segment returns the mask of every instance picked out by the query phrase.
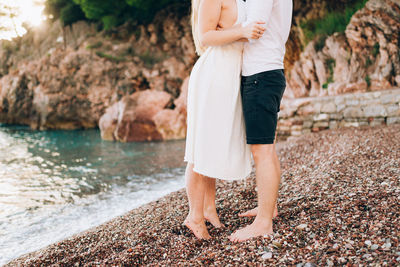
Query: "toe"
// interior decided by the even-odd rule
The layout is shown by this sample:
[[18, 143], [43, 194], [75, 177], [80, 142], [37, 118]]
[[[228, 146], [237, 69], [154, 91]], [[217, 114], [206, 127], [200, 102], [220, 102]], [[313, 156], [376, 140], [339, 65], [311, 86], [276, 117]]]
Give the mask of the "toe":
[[234, 234], [231, 234], [228, 239], [232, 242], [234, 242]]
[[249, 213], [250, 212], [243, 212], [245, 213], [241, 213], [240, 212], [239, 217], [247, 217]]

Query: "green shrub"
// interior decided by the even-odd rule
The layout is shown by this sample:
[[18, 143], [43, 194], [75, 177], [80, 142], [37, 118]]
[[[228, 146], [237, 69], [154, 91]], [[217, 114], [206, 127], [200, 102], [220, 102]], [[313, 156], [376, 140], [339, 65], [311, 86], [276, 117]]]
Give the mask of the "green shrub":
[[331, 35], [336, 32], [344, 32], [347, 26], [355, 12], [364, 7], [365, 3], [369, 0], [357, 0], [352, 6], [347, 7], [343, 10], [328, 11], [324, 17], [320, 19], [306, 20], [301, 22], [300, 26], [303, 31], [306, 44], [313, 40], [317, 37], [323, 38]]
[[368, 74], [365, 78], [365, 80], [369, 88], [371, 85], [371, 80], [369, 75]]
[[70, 3], [61, 9], [60, 14], [60, 18], [63, 23], [63, 25], [70, 25], [80, 20], [84, 20], [86, 18], [85, 17], [82, 11], [79, 6], [73, 3]]
[[326, 64], [328, 68], [328, 72], [329, 76], [327, 78], [327, 82], [322, 85], [323, 90], [324, 89], [327, 89], [329, 84], [334, 82], [334, 70], [336, 63], [336, 61], [335, 60], [330, 58], [331, 59], [327, 59]]
[[147, 23], [153, 20], [154, 17], [157, 12], [167, 7], [174, 6], [180, 6], [185, 8], [179, 10], [178, 15], [184, 15], [188, 13], [189, 9], [190, 1], [186, 0], [183, 1], [179, 0], [46, 0], [46, 13], [53, 16], [56, 19], [60, 18], [65, 25], [68, 25], [78, 20], [86, 19], [96, 22], [100, 22], [105, 29], [109, 29], [113, 27], [124, 23], [128, 21], [132, 21], [142, 23]]
[[317, 40], [315, 44], [315, 48], [317, 52], [322, 50], [325, 45], [325, 44], [327, 37], [328, 36], [320, 36]]
[[373, 47], [372, 51], [372, 55], [376, 58], [379, 53], [380, 49], [380, 44], [377, 42], [376, 42]]
[[101, 18], [101, 19], [104, 29], [108, 30], [118, 25], [119, 24], [119, 20], [116, 16], [112, 15], [108, 15]]
[[112, 55], [110, 55], [100, 51], [98, 51], [97, 50], [96, 55], [100, 57], [105, 58], [111, 61], [118, 62], [116, 63], [126, 61], [125, 58], [121, 57], [116, 57]]
[[153, 66], [153, 65], [162, 61], [162, 58], [158, 56], [155, 55], [148, 50], [143, 54], [139, 54], [138, 57], [143, 61], [145, 66], [149, 68]]
[[326, 64], [327, 62], [328, 70], [330, 75], [333, 76], [334, 72], [334, 69], [336, 65], [336, 61], [334, 59], [330, 58], [328, 60], [327, 58]]
[[59, 17], [65, 27], [72, 24], [80, 20], [86, 20], [85, 15], [82, 11], [79, 5], [78, 5], [71, 0], [47, 0], [45, 3], [45, 12], [53, 17], [53, 19], [58, 19]]
[[100, 41], [97, 41], [99, 42], [92, 44], [90, 44], [85, 48], [90, 50], [92, 49], [96, 49], [99, 48], [104, 44]]
[[366, 60], [365, 68], [366, 67], [367, 68], [371, 66], [372, 64], [372, 60], [368, 57]]

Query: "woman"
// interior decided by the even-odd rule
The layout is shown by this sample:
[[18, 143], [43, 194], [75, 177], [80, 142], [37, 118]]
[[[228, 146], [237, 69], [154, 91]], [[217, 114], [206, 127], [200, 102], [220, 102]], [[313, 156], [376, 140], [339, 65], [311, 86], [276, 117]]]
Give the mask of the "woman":
[[251, 173], [251, 153], [246, 141], [240, 94], [240, 83], [243, 43], [238, 41], [260, 38], [265, 30], [261, 25], [265, 22], [252, 23], [243, 28], [240, 24], [245, 21], [245, 10], [243, 0], [192, 0], [192, 29], [197, 52], [201, 56], [194, 66], [189, 80], [188, 103], [188, 124], [185, 160], [188, 164], [186, 170], [187, 192], [189, 203], [189, 213], [184, 223], [194, 234], [198, 239], [209, 239], [210, 237], [205, 225], [205, 218], [217, 227], [221, 226], [216, 210], [215, 201], [215, 178], [227, 180], [244, 179]]

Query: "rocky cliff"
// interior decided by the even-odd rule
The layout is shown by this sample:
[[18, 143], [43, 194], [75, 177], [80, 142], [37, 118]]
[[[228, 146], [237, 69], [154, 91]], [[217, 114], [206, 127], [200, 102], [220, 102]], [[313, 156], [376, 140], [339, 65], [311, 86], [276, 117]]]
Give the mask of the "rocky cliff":
[[344, 33], [337, 33], [332, 36], [328, 37], [321, 48], [317, 47], [315, 41], [309, 43], [294, 64], [288, 75], [288, 89], [285, 97], [293, 98], [311, 96], [318, 96], [335, 95], [354, 92], [362, 92], [389, 89], [400, 85], [400, 36], [399, 32], [400, 26], [400, 0], [369, 0], [365, 7], [356, 13], [352, 18]]
[[132, 29], [130, 25], [124, 25], [111, 32], [97, 32], [94, 26], [81, 22], [63, 30], [58, 23], [53, 24], [29, 33], [17, 42], [2, 41], [1, 57], [0, 102], [0, 122], [5, 123], [30, 125], [34, 129], [65, 129], [90, 128], [99, 126], [101, 117], [108, 111], [112, 113], [104, 116], [100, 125], [116, 125], [117, 131], [109, 134], [103, 133], [104, 139], [126, 141], [155, 140], [177, 138], [184, 138], [186, 125], [185, 101], [177, 98], [181, 95], [181, 86], [196, 59], [194, 47], [191, 37], [191, 30], [186, 17], [180, 19], [172, 13], [159, 15], [163, 18], [146, 27], [138, 25]]
[[[127, 24], [109, 32], [97, 31], [96, 26], [80, 22], [69, 28], [63, 28], [57, 23], [46, 25], [39, 29], [31, 30], [27, 35], [13, 42], [2, 41], [0, 49], [0, 123], [28, 124], [34, 129], [68, 129], [101, 127], [103, 138], [108, 140], [133, 141], [184, 138], [186, 125], [186, 84], [182, 82], [187, 78], [196, 59], [188, 16], [179, 16], [177, 10], [169, 9], [158, 14], [152, 24], [146, 26]], [[306, 45], [300, 25], [305, 20], [323, 17], [330, 8], [341, 9], [348, 1], [299, 1], [294, 1], [294, 21], [285, 61], [288, 83], [286, 98], [329, 95], [385, 89], [400, 85], [399, 33], [400, 23], [400, 0], [370, 0], [365, 7], [356, 13], [344, 33], [335, 34], [327, 38], [322, 48], [317, 49], [314, 41]]]

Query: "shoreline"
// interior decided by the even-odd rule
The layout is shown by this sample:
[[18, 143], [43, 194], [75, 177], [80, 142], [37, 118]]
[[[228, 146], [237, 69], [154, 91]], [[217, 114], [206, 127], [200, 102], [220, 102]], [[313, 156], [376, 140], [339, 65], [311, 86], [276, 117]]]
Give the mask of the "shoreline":
[[369, 128], [351, 128], [325, 131], [294, 138], [279, 144], [278, 151], [282, 166], [282, 180], [279, 199], [279, 216], [274, 222], [275, 234], [270, 238], [258, 238], [238, 244], [231, 243], [227, 238], [231, 232], [248, 224], [252, 219], [237, 217], [238, 213], [254, 207], [256, 203], [255, 181], [253, 177], [245, 181], [227, 182], [217, 181], [217, 208], [222, 222], [228, 227], [220, 230], [207, 225], [213, 238], [209, 241], [198, 241], [182, 224], [187, 212], [187, 203], [185, 189], [171, 193], [160, 199], [128, 212], [109, 221], [34, 252], [26, 254], [9, 262], [4, 266], [45, 266], [55, 264], [60, 266], [159, 265], [256, 265], [265, 264], [294, 265], [307, 263], [316, 265], [379, 264], [395, 265], [400, 263], [400, 212], [397, 205], [400, 197], [400, 141], [400, 125]]

